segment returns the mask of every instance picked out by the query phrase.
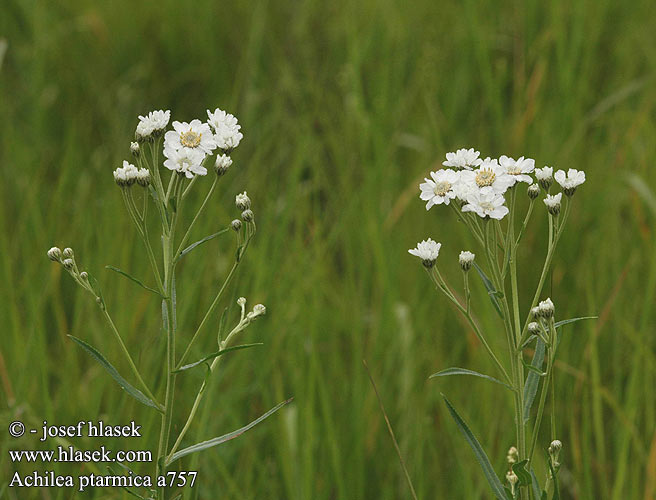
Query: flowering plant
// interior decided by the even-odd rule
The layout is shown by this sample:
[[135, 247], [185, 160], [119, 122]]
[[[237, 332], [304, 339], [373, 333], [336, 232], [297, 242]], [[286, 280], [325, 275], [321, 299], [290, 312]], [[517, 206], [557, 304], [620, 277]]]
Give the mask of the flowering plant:
[[[219, 180], [229, 169], [233, 162], [231, 154], [243, 137], [237, 119], [222, 109], [207, 112], [207, 123], [196, 119], [188, 123], [175, 121], [167, 132], [171, 111], [154, 111], [140, 117], [130, 149], [136, 165], [126, 162], [113, 172], [115, 182], [119, 186], [128, 213], [143, 243], [151, 267], [155, 286], [150, 286], [128, 273], [112, 266], [107, 267], [132, 281], [161, 299], [162, 322], [166, 338], [166, 355], [161, 364], [165, 373], [162, 399], [158, 397], [137, 366], [111, 316], [97, 281], [86, 271], [80, 271], [73, 249], [53, 247], [47, 253], [50, 260], [61, 264], [77, 283], [93, 296], [107, 322], [136, 381], [135, 386], [121, 375], [100, 351], [81, 339], [71, 336], [72, 340], [97, 360], [127, 393], [161, 415], [161, 420], [156, 465], [156, 482], [143, 493], [130, 489], [132, 495], [145, 499], [163, 499], [167, 497], [167, 469], [172, 463], [189, 454], [219, 445], [242, 434], [291, 401], [284, 401], [251, 423], [231, 433], [182, 448], [183, 440], [193, 421], [204, 394], [208, 379], [216, 369], [225, 353], [262, 344], [233, 345], [234, 339], [255, 320], [266, 313], [266, 308], [259, 303], [248, 313], [245, 298], [239, 298], [240, 318], [231, 330], [225, 328], [225, 312], [216, 337], [216, 347], [199, 360], [188, 363], [192, 347], [213, 317], [222, 296], [241, 261], [256, 231], [256, 226], [250, 199], [246, 192], [236, 195], [235, 204], [241, 215], [224, 228], [189, 245], [193, 227], [210, 200]], [[233, 229], [236, 236], [236, 250], [233, 264], [202, 320], [190, 337], [183, 339], [187, 345], [180, 357], [176, 353], [178, 327], [176, 319], [176, 273], [178, 262], [199, 246]], [[200, 366], [206, 366], [207, 374], [197, 393], [184, 424], [177, 435], [172, 430], [177, 375]], [[208, 176], [208, 166], [213, 164], [214, 175], [206, 195], [185, 229], [181, 215], [189, 194], [200, 178]], [[157, 256], [149, 235], [148, 207], [153, 203], [160, 232], [161, 250]], [[160, 151], [165, 159], [160, 163]]]
[[[560, 466], [559, 459], [562, 443], [556, 439], [554, 375], [553, 368], [563, 325], [588, 318], [578, 318], [556, 321], [555, 307], [550, 297], [540, 301], [556, 248], [571, 210], [572, 198], [578, 186], [585, 182], [585, 173], [574, 169], [567, 171], [558, 170], [554, 176], [552, 167], [535, 168], [535, 160], [521, 156], [518, 160], [505, 156], [481, 159], [480, 153], [472, 148], [446, 154], [445, 168], [430, 174], [420, 186], [420, 198], [425, 201], [427, 211], [437, 205], [447, 205], [470, 232], [483, 255], [481, 266], [475, 260], [475, 254], [469, 251], [460, 251], [459, 260], [464, 280], [464, 289], [462, 297], [454, 291], [441, 274], [437, 265], [441, 244], [429, 238], [408, 252], [419, 258], [437, 289], [447, 297], [468, 322], [498, 371], [497, 378], [468, 369], [452, 367], [433, 374], [430, 378], [459, 375], [477, 376], [496, 383], [513, 394], [516, 441], [508, 453], [507, 487], [502, 484], [482, 447], [463, 419], [445, 397], [447, 408], [473, 450], [493, 492], [498, 500], [523, 499], [543, 500], [553, 491], [553, 498], [559, 498], [558, 473]], [[548, 247], [540, 276], [527, 310], [521, 311], [517, 272], [517, 251], [541, 191], [545, 194], [543, 201], [548, 222]], [[473, 267], [480, 276], [505, 333], [507, 352], [503, 355], [492, 348], [485, 333], [473, 315], [469, 279], [469, 272]], [[545, 449], [546, 479], [541, 486], [534, 469], [535, 454], [548, 393], [551, 395], [551, 444]], [[527, 184], [528, 205], [520, 227], [517, 214], [521, 209], [517, 198], [521, 183]], [[532, 362], [525, 361], [525, 350], [533, 348]], [[563, 192], [551, 194], [555, 180]], [[537, 411], [532, 416], [532, 409], [539, 390]], [[532, 420], [531, 433], [526, 432]]]

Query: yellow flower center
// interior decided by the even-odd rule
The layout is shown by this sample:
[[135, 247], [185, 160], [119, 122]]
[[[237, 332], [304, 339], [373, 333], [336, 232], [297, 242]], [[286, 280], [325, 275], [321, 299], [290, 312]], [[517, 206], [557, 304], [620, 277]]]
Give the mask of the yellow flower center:
[[507, 169], [507, 173], [511, 175], [518, 175], [522, 174], [521, 170], [519, 167], [515, 166], [511, 167], [508, 167]]
[[480, 207], [487, 211], [493, 211], [495, 207], [494, 206], [491, 202], [481, 202], [480, 205]]
[[482, 187], [491, 186], [495, 180], [495, 176], [494, 172], [490, 169], [486, 168], [481, 168], [477, 173], [475, 177], [475, 181], [478, 186], [482, 188]]
[[450, 190], [452, 185], [447, 181], [443, 181], [441, 182], [437, 182], [433, 190], [435, 195], [438, 196], [444, 196]]
[[202, 134], [195, 132], [192, 130], [188, 130], [188, 131], [180, 133], [180, 141], [182, 145], [186, 147], [193, 148], [200, 146], [201, 138]]

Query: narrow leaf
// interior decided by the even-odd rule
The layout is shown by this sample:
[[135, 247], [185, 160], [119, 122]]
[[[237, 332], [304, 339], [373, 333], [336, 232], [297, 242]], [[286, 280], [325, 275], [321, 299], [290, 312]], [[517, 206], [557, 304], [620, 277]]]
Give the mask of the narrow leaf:
[[466, 440], [472, 449], [476, 457], [493, 492], [498, 500], [509, 500], [500, 481], [488, 459], [486, 454], [478, 441], [452, 405], [444, 395], [442, 395], [449, 411], [452, 417], [455, 421]]
[[473, 263], [473, 264], [483, 283], [487, 291], [491, 301], [497, 312], [500, 317], [503, 318], [503, 316], [499, 302], [497, 296], [504, 296], [496, 290], [492, 282], [476, 262]]
[[522, 359], [522, 363], [526, 369], [537, 374], [538, 376], [542, 377], [546, 376], [546, 372], [543, 372], [539, 369], [531, 364], [527, 363], [523, 360]]
[[560, 496], [559, 485], [557, 477], [557, 473], [554, 469], [552, 463], [551, 458], [547, 452], [547, 461], [552, 478], [553, 481], [554, 491], [552, 498], [552, 500], [560, 500]]
[[107, 265], [106, 268], [111, 270], [127, 278], [140, 286], [145, 289], [158, 295], [162, 296], [159, 291], [146, 285], [141, 281], [128, 273], [120, 269], [110, 265]]
[[555, 323], [555, 328], [559, 328], [564, 325], [576, 322], [583, 320], [593, 319], [597, 319], [597, 316], [586, 316], [588, 317], [583, 317], [573, 318], [565, 320], [562, 320]]
[[456, 367], [452, 367], [433, 374], [429, 378], [457, 375], [469, 375], [478, 377], [483, 378], [509, 388], [510, 390], [514, 390], [511, 386], [493, 377], [474, 371], [462, 368]]
[[[524, 423], [528, 422], [531, 408], [537, 393], [540, 377], [539, 375], [532, 371], [528, 373], [524, 391], [524, 404], [523, 413]], [[539, 370], [541, 370], [544, 361], [545, 353], [545, 344], [539, 337], [536, 343], [536, 347], [531, 366]]]
[[528, 462], [528, 458], [521, 461], [512, 465], [512, 469], [516, 476], [518, 477], [520, 486], [526, 486], [531, 485], [532, 481], [530, 473], [526, 469], [525, 467]]
[[526, 348], [532, 341], [538, 338], [538, 336], [534, 334], [535, 335], [530, 335], [525, 342], [521, 345], [520, 349], [522, 350]]
[[195, 367], [231, 351], [239, 350], [256, 346], [265, 345], [262, 343], [252, 343], [250, 344], [245, 344], [231, 347], [212, 353], [197, 361], [183, 366], [179, 368], [172, 371], [172, 373], [176, 373], [184, 371]]
[[531, 473], [531, 482], [533, 494], [533, 498], [536, 500], [540, 500], [542, 497], [541, 488], [540, 488], [538, 480], [533, 469], [531, 467], [530, 475]]
[[177, 260], [179, 260], [190, 252], [197, 247], [202, 244], [228, 231], [230, 229], [226, 228], [219, 231], [193, 243], [183, 250], [178, 257]]
[[224, 443], [237, 437], [238, 437], [258, 424], [286, 405], [292, 402], [294, 398], [291, 398], [282, 402], [249, 424], [237, 430], [225, 435], [193, 445], [178, 451], [167, 461], [167, 466], [179, 459], [189, 454], [207, 449]]
[[78, 338], [71, 335], [68, 335], [71, 339], [90, 354], [94, 358], [98, 361], [101, 365], [120, 386], [129, 394], [140, 402], [147, 406], [154, 408], [161, 412], [161, 410], [158, 405], [124, 379], [102, 354], [91, 345]]

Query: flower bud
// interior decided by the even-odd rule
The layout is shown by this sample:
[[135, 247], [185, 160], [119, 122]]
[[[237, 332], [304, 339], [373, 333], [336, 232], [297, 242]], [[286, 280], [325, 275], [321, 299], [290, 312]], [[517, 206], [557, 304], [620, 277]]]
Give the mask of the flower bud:
[[550, 455], [551, 455], [555, 458], [557, 458], [562, 448], [562, 442], [558, 440], [555, 440], [551, 442], [551, 443], [548, 450]]
[[81, 279], [85, 281], [88, 281], [88, 273], [86, 271], [82, 271], [79, 276], [80, 276]]
[[238, 194], [235, 199], [235, 203], [237, 208], [242, 211], [244, 211], [250, 209], [251, 205], [251, 201], [246, 192], [245, 192]]
[[242, 212], [241, 216], [244, 221], [248, 223], [252, 222], [254, 220], [254, 216], [253, 212], [249, 209], [247, 209]]
[[141, 168], [137, 171], [136, 176], [136, 181], [139, 185], [143, 187], [147, 187], [150, 183], [151, 182], [151, 178], [149, 170], [145, 168]]
[[539, 310], [538, 314], [542, 317], [548, 319], [554, 316], [555, 307], [553, 303], [549, 297], [545, 300], [540, 302], [538, 306], [538, 310]]
[[517, 475], [513, 472], [509, 470], [506, 474], [506, 479], [513, 489], [516, 484], [517, 484], [518, 480], [519, 480]]
[[238, 219], [234, 219], [231, 223], [231, 225], [232, 229], [236, 232], [239, 232], [242, 226], [242, 221]]
[[528, 325], [528, 332], [533, 335], [535, 335], [539, 333], [540, 332], [540, 328], [538, 323], [536, 322], [530, 322]]
[[534, 306], [536, 307], [531, 308], [530, 313], [532, 318], [539, 318], [540, 316], [540, 311], [538, 306]]
[[473, 262], [475, 258], [475, 254], [469, 251], [461, 251], [459, 255], [459, 263], [461, 268], [465, 273], [471, 269]]
[[555, 195], [547, 195], [544, 201], [545, 204], [549, 213], [554, 216], [560, 214], [562, 193], [559, 193]]
[[507, 462], [512, 465], [513, 464], [517, 463], [519, 459], [519, 455], [518, 451], [516, 447], [512, 446], [508, 451], [507, 456]]
[[62, 263], [65, 268], [69, 271], [72, 271], [74, 268], [74, 263], [73, 259], [69, 258], [65, 259], [64, 259]]
[[68, 247], [64, 249], [63, 253], [63, 257], [67, 259], [71, 259], [74, 257], [74, 253], [72, 249]]
[[253, 309], [252, 311], [247, 314], [247, 318], [250, 322], [251, 321], [262, 315], [266, 314], [266, 308], [264, 305], [260, 304], [256, 304]]
[[55, 262], [57, 262], [61, 261], [62, 255], [62, 254], [61, 250], [57, 247], [52, 247], [49, 251], [48, 249], [47, 255], [49, 259]]
[[227, 172], [229, 167], [231, 166], [233, 162], [231, 158], [225, 154], [217, 155], [215, 163], [215, 171], [218, 176], [222, 176]]
[[533, 183], [529, 186], [527, 190], [528, 197], [532, 200], [536, 199], [539, 195], [540, 191], [538, 184]]
[[133, 156], [136, 158], [140, 156], [140, 147], [138, 142], [131, 142], [130, 146], [130, 150]]
[[246, 298], [244, 297], [239, 297], [237, 300], [237, 304], [241, 307], [245, 306], [246, 302]]

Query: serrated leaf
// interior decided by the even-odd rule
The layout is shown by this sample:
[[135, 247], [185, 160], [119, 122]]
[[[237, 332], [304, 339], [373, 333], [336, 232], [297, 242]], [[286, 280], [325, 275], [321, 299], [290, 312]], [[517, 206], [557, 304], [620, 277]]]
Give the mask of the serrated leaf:
[[518, 477], [520, 486], [526, 486], [531, 485], [531, 474], [527, 471], [525, 467], [528, 462], [528, 458], [521, 461], [512, 465], [512, 469], [516, 476]]
[[67, 335], [71, 339], [86, 351], [101, 364], [101, 365], [120, 386], [129, 394], [144, 405], [152, 407], [161, 412], [161, 410], [157, 404], [146, 396], [140, 391], [134, 387], [124, 378], [117, 371], [101, 353], [91, 345], [80, 339], [71, 335]]
[[253, 343], [249, 344], [245, 344], [231, 347], [212, 353], [197, 361], [183, 366], [179, 368], [172, 371], [172, 373], [176, 373], [184, 371], [193, 368], [222, 355], [232, 351], [244, 349], [252, 347], [264, 345], [263, 343]]
[[[532, 371], [527, 376], [526, 383], [524, 389], [524, 406], [523, 411], [524, 425], [530, 419], [530, 411], [537, 393], [540, 377], [539, 375]], [[536, 347], [531, 366], [539, 370], [540, 370], [543, 364], [545, 355], [545, 344], [539, 337], [536, 343]]]
[[258, 424], [286, 405], [292, 402], [294, 398], [291, 398], [280, 403], [252, 422], [241, 428], [228, 434], [205, 441], [188, 447], [178, 451], [167, 461], [167, 466], [184, 456], [216, 446], [238, 437]]
[[458, 426], [461, 432], [472, 449], [494, 494], [498, 500], [508, 500], [506, 493], [487, 456], [480, 444], [467, 425], [454, 408], [446, 397], [442, 395], [449, 411], [452, 417]]
[[492, 282], [476, 262], [474, 262], [473, 265], [481, 279], [487, 291], [491, 301], [499, 316], [503, 319], [503, 316], [499, 302], [497, 296], [503, 297], [502, 293], [496, 290]]
[[126, 272], [120, 269], [110, 265], [106, 265], [105, 268], [113, 271], [127, 278], [137, 284], [143, 288], [160, 296], [163, 296], [159, 291], [146, 285], [140, 280]]
[[584, 320], [592, 319], [596, 319], [599, 317], [595, 316], [587, 316], [585, 317], [581, 317], [568, 319], [559, 321], [555, 323], [555, 328], [559, 328], [564, 325]]
[[183, 257], [200, 245], [228, 231], [230, 229], [226, 228], [222, 230], [208, 236], [190, 245], [181, 252], [177, 259], [179, 261]]
[[462, 368], [456, 367], [452, 367], [433, 374], [429, 378], [433, 378], [446, 376], [461, 375], [467, 375], [474, 376], [488, 380], [504, 386], [513, 391], [515, 390], [512, 387], [502, 381], [490, 376], [474, 371]]

